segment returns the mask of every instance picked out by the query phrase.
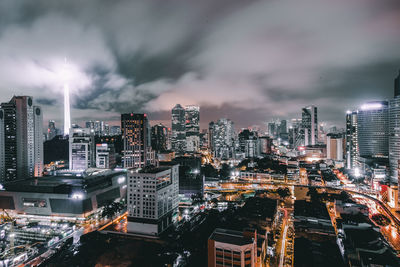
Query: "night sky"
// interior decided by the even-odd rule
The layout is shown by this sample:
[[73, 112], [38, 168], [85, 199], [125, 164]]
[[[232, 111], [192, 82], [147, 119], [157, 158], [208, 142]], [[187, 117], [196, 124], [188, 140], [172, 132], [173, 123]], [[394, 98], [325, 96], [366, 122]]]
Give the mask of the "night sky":
[[275, 119], [300, 117], [300, 107], [313, 104], [319, 107], [319, 119], [343, 127], [345, 111], [358, 106], [365, 101], [391, 98], [393, 94], [393, 81], [400, 68], [400, 0], [394, 0], [215, 0], [164, 0], [116, 1], [86, 0], [28, 1], [2, 0], [0, 6], [0, 101], [8, 101], [13, 94], [30, 95], [44, 108], [44, 120], [54, 119], [62, 129], [63, 80], [64, 58], [68, 58], [69, 66], [68, 81], [71, 91], [72, 123], [93, 119], [118, 122], [120, 112], [148, 112], [151, 119], [159, 121], [170, 121], [170, 110], [176, 103], [201, 105], [201, 127], [221, 117], [229, 117], [241, 128]]

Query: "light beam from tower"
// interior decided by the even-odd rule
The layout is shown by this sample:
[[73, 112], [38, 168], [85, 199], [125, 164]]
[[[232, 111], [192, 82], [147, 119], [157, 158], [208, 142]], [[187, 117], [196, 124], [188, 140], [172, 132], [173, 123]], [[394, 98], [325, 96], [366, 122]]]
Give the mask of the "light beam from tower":
[[65, 62], [64, 85], [64, 136], [65, 136], [69, 135], [70, 127], [71, 127], [70, 108], [69, 89], [68, 83], [67, 80], [67, 60], [65, 57]]

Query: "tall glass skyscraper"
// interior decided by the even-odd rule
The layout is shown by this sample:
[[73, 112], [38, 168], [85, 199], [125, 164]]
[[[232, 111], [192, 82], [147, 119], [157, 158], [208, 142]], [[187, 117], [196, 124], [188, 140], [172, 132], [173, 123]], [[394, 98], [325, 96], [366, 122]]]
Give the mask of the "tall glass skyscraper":
[[200, 148], [200, 128], [199, 124], [200, 120], [200, 107], [191, 105], [185, 107], [185, 120], [186, 142], [186, 149], [184, 149], [188, 152], [197, 152]]
[[185, 113], [185, 109], [179, 104], [177, 104], [172, 110], [172, 126], [171, 124], [172, 131], [171, 144], [172, 150], [178, 153], [184, 153], [186, 144], [186, 136]]
[[398, 76], [394, 82], [394, 99], [391, 100], [389, 104], [389, 152], [390, 172], [391, 180], [397, 182], [398, 178], [398, 171], [400, 156], [400, 70]]
[[313, 145], [317, 144], [318, 140], [318, 124], [317, 107], [313, 106], [308, 106], [302, 109], [302, 136], [304, 136], [304, 145]]
[[388, 101], [372, 101], [374, 102], [369, 102], [361, 106], [357, 116], [358, 132], [358, 137], [359, 153], [360, 157], [382, 157], [387, 158], [389, 153], [389, 122]]

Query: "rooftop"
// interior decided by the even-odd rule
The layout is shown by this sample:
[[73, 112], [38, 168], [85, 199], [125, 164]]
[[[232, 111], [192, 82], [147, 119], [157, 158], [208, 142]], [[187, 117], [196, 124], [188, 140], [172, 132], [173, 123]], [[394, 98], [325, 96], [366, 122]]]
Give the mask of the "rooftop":
[[209, 239], [219, 242], [237, 245], [241, 246], [253, 243], [253, 239], [248, 237], [243, 236], [243, 232], [230, 230], [226, 229], [216, 228], [212, 234]]

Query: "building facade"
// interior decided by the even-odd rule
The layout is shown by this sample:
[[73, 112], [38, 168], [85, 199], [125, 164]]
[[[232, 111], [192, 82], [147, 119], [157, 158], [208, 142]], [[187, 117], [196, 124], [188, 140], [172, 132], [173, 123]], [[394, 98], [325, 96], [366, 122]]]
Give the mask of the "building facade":
[[129, 113], [127, 114], [121, 114], [121, 124], [123, 143], [123, 158], [124, 168], [140, 168], [149, 165], [156, 165], [155, 153], [151, 148], [151, 141], [149, 125], [147, 114], [141, 114]]
[[90, 168], [94, 168], [96, 165], [95, 149], [95, 145], [94, 134], [92, 130], [88, 128], [71, 128], [69, 136], [69, 170], [77, 170], [84, 171]]
[[346, 165], [348, 169], [353, 169], [357, 167], [358, 165], [359, 148], [358, 143], [358, 128], [357, 117], [358, 111], [347, 111], [346, 116]]
[[156, 236], [168, 228], [173, 222], [173, 216], [177, 211], [178, 207], [179, 185], [179, 165], [173, 165], [166, 167], [146, 167], [142, 169], [132, 169], [128, 171], [128, 218], [127, 231], [148, 235]]
[[200, 148], [200, 125], [199, 127], [200, 119], [200, 108], [201, 107], [197, 106], [190, 105], [185, 107], [185, 123], [186, 139], [186, 143], [185, 150], [188, 152], [198, 152]]
[[96, 144], [96, 166], [97, 168], [106, 169], [111, 169], [115, 168], [116, 164], [115, 153], [115, 149], [113, 144], [101, 143], [103, 144]]
[[316, 145], [318, 141], [318, 124], [317, 107], [313, 106], [308, 106], [302, 109], [302, 134], [305, 146], [312, 145]]
[[2, 129], [0, 131], [0, 176], [1, 182], [7, 182], [37, 176], [42, 176], [43, 168], [43, 130], [42, 113], [40, 107], [34, 106], [32, 97], [26, 96], [15, 96], [7, 103], [2, 103], [0, 109], [0, 125]]
[[179, 104], [177, 104], [172, 110], [172, 114], [171, 128], [172, 132], [171, 141], [171, 149], [176, 152], [179, 153], [184, 153], [186, 144], [186, 136], [185, 115], [185, 109]]
[[389, 153], [389, 122], [388, 101], [372, 101], [374, 102], [369, 102], [361, 106], [357, 116], [358, 137], [359, 153], [360, 157], [364, 157], [387, 158]]
[[327, 145], [326, 143], [327, 149], [327, 157], [325, 158], [337, 161], [342, 161], [343, 159], [343, 136], [340, 134], [330, 133], [328, 134], [327, 135]]
[[234, 127], [234, 123], [229, 119], [221, 118], [216, 122], [209, 125], [213, 128], [209, 131], [211, 132], [210, 137], [210, 144], [212, 148], [212, 152], [216, 158], [233, 158], [235, 155], [235, 139], [236, 139]]

